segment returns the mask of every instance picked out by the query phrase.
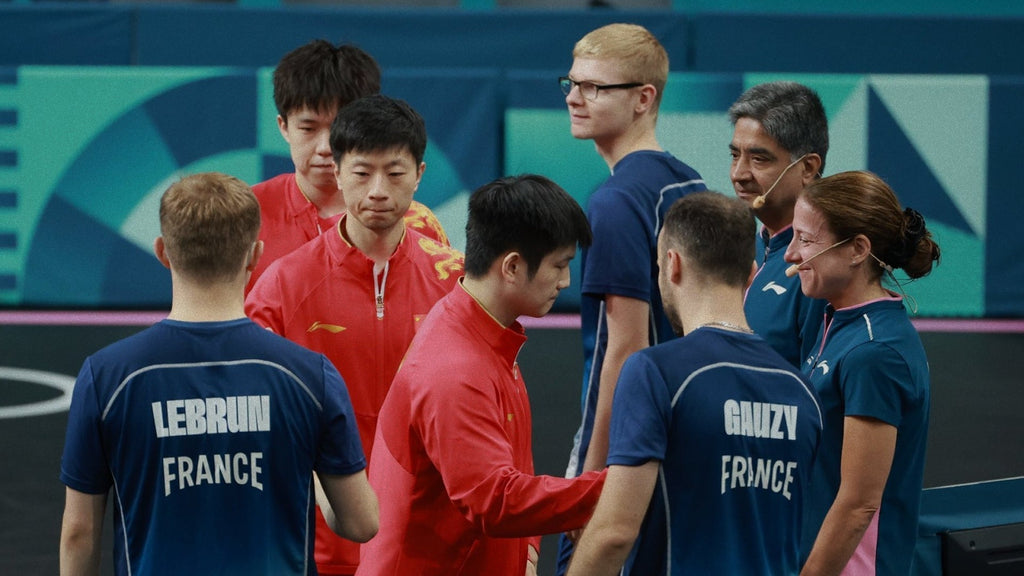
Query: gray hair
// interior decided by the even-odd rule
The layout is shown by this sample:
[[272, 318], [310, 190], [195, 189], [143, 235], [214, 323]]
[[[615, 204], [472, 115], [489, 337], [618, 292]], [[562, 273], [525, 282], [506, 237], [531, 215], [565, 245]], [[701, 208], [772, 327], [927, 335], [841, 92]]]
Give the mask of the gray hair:
[[750, 118], [759, 122], [767, 133], [782, 147], [789, 151], [793, 160], [809, 153], [817, 153], [822, 159], [821, 169], [823, 173], [829, 144], [828, 123], [823, 104], [815, 91], [801, 84], [794, 82], [779, 81], [756, 85], [743, 93], [729, 109], [730, 120], [734, 124], [741, 118]]

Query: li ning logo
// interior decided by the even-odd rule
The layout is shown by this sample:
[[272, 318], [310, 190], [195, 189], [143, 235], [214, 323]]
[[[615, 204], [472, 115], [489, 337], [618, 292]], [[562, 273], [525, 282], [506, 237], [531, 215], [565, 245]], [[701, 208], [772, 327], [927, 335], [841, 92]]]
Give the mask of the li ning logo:
[[329, 332], [335, 334], [339, 333], [345, 330], [346, 328], [342, 326], [331, 324], [323, 323], [319, 321], [315, 321], [307, 330], [307, 332], [311, 333], [318, 330], [324, 330]]
[[773, 281], [771, 281], [762, 288], [762, 292], [771, 291], [777, 295], [781, 295], [788, 291], [786, 288], [777, 284]]

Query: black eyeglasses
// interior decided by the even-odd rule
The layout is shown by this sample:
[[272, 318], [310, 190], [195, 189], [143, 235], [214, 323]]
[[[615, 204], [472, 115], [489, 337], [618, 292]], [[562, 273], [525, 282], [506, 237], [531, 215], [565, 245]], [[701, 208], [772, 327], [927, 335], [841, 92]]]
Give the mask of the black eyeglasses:
[[627, 83], [602, 85], [587, 81], [578, 82], [568, 77], [563, 76], [559, 78], [559, 84], [563, 94], [568, 96], [572, 90], [574, 86], [579, 88], [580, 94], [586, 99], [592, 101], [596, 100], [601, 90], [622, 89], [633, 88], [643, 86], [644, 83], [635, 82]]

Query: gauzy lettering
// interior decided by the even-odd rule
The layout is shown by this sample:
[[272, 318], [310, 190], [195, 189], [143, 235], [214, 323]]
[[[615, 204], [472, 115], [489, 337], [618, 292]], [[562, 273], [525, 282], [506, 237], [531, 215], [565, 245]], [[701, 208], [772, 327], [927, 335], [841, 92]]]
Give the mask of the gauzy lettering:
[[151, 403], [155, 430], [157, 438], [208, 434], [255, 432], [270, 431], [270, 395], [260, 396], [239, 396], [181, 399]]
[[797, 405], [790, 405], [745, 401], [739, 401], [730, 399], [725, 401], [723, 405], [725, 434], [730, 435], [739, 435], [756, 438], [764, 438], [796, 440]]

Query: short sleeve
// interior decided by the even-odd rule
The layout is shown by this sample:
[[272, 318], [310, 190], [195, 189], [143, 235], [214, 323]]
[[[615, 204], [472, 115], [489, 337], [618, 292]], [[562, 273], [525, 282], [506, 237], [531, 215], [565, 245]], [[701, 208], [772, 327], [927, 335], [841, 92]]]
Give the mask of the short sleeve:
[[73, 390], [60, 475], [61, 481], [70, 488], [88, 494], [102, 494], [108, 491], [113, 481], [103, 447], [101, 414], [91, 367], [91, 359], [87, 359], [83, 364]]
[[631, 355], [624, 364], [615, 391], [610, 428], [608, 465], [638, 466], [653, 459], [664, 460], [667, 450], [667, 442], [671, 419], [671, 399], [662, 373], [646, 354], [640, 353]]
[[323, 416], [325, 425], [322, 430], [315, 467], [318, 472], [342, 475], [352, 474], [366, 468], [366, 459], [362, 447], [355, 417], [349, 394], [340, 374], [326, 357], [321, 356], [324, 376], [324, 389]]
[[853, 349], [843, 361], [840, 384], [844, 400], [846, 416], [862, 416], [874, 418], [895, 426], [899, 426], [908, 392], [908, 387], [912, 382], [909, 370], [905, 360], [895, 349], [881, 343], [867, 343]]
[[600, 189], [591, 199], [588, 209], [588, 217], [592, 230], [592, 243], [587, 249], [581, 288], [582, 293], [597, 295], [613, 294], [647, 301], [651, 299], [652, 258], [651, 231], [653, 224], [646, 223], [639, 204], [624, 191], [612, 188]]

